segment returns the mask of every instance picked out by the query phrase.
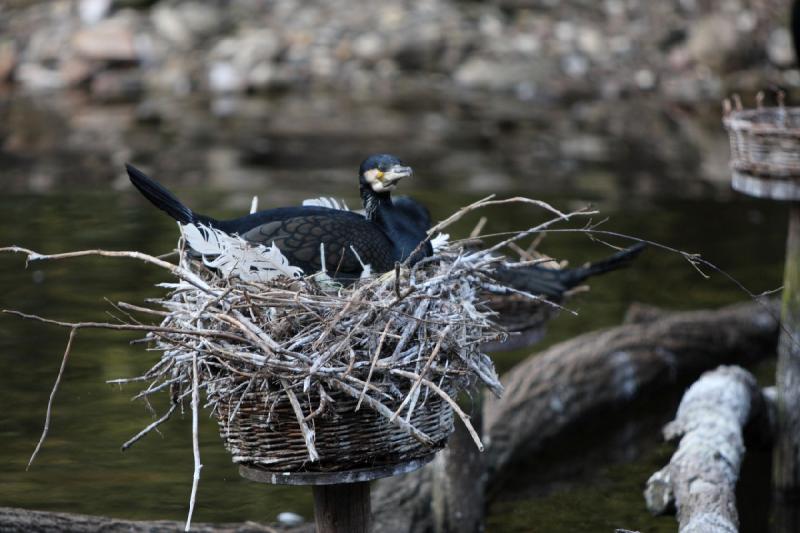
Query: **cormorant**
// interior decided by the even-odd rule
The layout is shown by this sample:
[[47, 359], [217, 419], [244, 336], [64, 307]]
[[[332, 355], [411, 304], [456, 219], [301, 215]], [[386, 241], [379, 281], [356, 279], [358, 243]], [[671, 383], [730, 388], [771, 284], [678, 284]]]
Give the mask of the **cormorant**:
[[301, 267], [306, 275], [322, 270], [321, 255], [324, 247], [325, 270], [336, 279], [357, 279], [363, 271], [362, 263], [370, 266], [373, 272], [384, 272], [392, 269], [396, 262], [408, 260], [411, 264], [432, 253], [429, 244], [410, 257], [426, 234], [416, 222], [399, 212], [392, 202], [391, 193], [401, 179], [412, 175], [412, 170], [396, 157], [385, 153], [369, 156], [359, 167], [359, 184], [365, 215], [323, 207], [284, 207], [261, 211], [231, 220], [219, 220], [195, 213], [181, 202], [168, 190], [131, 165], [125, 165], [131, 182], [150, 202], [182, 224], [205, 225], [242, 238], [255, 244], [269, 245], [274, 243], [293, 266]]

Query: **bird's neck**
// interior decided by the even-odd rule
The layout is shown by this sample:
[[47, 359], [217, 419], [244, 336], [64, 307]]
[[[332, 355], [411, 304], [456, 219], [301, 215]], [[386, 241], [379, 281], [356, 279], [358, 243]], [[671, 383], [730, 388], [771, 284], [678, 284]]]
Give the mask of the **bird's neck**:
[[363, 206], [365, 210], [366, 219], [382, 224], [387, 223], [386, 216], [388, 212], [393, 210], [394, 206], [389, 193], [377, 193], [367, 186], [362, 186], [360, 190]]
[[413, 225], [409, 226], [409, 222], [401, 210], [394, 205], [389, 193], [376, 193], [370, 189], [362, 188], [361, 192], [366, 218], [378, 225], [390, 240], [395, 248], [396, 260], [401, 261], [406, 259], [426, 236], [424, 232], [417, 234]]

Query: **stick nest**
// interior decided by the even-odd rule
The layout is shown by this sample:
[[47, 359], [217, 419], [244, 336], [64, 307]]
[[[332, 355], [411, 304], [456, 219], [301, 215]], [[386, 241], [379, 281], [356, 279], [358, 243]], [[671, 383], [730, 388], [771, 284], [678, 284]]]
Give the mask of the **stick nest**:
[[411, 268], [399, 267], [394, 271], [347, 286], [316, 278], [276, 278], [268, 282], [243, 281], [239, 276], [222, 277], [199, 261], [186, 258], [182, 265], [204, 283], [181, 280], [159, 304], [168, 311], [160, 327], [180, 333], [156, 332], [149, 334], [163, 357], [145, 376], [152, 381], [148, 392], [169, 387], [176, 401], [191, 394], [195, 363], [200, 387], [206, 390], [207, 405], [216, 413], [222, 434], [235, 462], [258, 464], [281, 470], [333, 470], [396, 462], [424, 456], [443, 446], [452, 428], [452, 406], [468, 421], [452, 399], [458, 392], [482, 384], [499, 394], [501, 387], [490, 358], [481, 351], [481, 345], [505, 335], [491, 320], [491, 313], [477, 298], [489, 280], [483, 272], [499, 259], [483, 253], [465, 254], [455, 246], [446, 245], [437, 255]]

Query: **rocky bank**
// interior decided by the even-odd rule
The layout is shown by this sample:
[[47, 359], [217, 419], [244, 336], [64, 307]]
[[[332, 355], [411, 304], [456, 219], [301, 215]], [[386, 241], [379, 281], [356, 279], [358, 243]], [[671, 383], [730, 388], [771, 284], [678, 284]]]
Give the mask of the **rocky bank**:
[[795, 68], [787, 29], [788, 0], [491, 0], [404, 0], [386, 3], [369, 0], [60, 0], [51, 1], [13, 0], [0, 4], [0, 79], [24, 90], [38, 91], [69, 87], [82, 87], [96, 100], [129, 100], [149, 91], [181, 95], [196, 92], [232, 93], [292, 90], [305, 87], [335, 88], [359, 97], [423, 87], [460, 92], [503, 92], [524, 101], [571, 101], [588, 98], [619, 100], [655, 92], [674, 102], [717, 100], [731, 90], [752, 91], [775, 85], [789, 88], [800, 86], [800, 74]]

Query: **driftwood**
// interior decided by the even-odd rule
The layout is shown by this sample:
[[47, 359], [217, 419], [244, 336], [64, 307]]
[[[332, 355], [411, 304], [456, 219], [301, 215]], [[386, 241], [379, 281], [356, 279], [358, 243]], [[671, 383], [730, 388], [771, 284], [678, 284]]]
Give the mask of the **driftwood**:
[[530, 357], [504, 376], [505, 394], [498, 400], [488, 398], [484, 412], [488, 465], [492, 484], [515, 463], [530, 457], [543, 449], [547, 442], [592, 414], [627, 403], [644, 393], [679, 382], [722, 364], [751, 362], [774, 353], [778, 334], [777, 305], [749, 303], [735, 305], [718, 310], [671, 313], [661, 318], [649, 319], [583, 335], [554, 346], [534, 357]]
[[745, 424], [765, 408], [761, 393], [752, 374], [737, 366], [723, 366], [705, 374], [687, 390], [682, 399], [675, 419], [664, 427], [664, 438], [670, 441], [680, 439], [680, 444], [668, 465], [651, 476], [647, 483], [645, 498], [649, 510], [655, 514], [665, 513], [675, 504], [680, 533], [737, 533], [739, 525], [735, 490], [745, 452], [744, 431]]
[[[584, 335], [558, 344], [525, 360], [504, 377], [505, 393], [500, 400], [488, 402], [484, 410], [487, 451], [484, 457], [487, 485], [498, 485], [516, 461], [529, 460], [546, 447], [547, 443], [560, 437], [590, 415], [607, 411], [660, 388], [685, 382], [705, 371], [723, 364], [752, 362], [773, 355], [778, 337], [777, 305], [750, 303], [734, 305], [713, 311], [665, 312], [645, 306], [631, 308], [624, 325]], [[434, 482], [433, 467], [427, 467], [404, 477], [381, 480], [373, 490], [373, 506], [376, 531], [412, 533], [432, 530], [435, 524], [430, 508]], [[450, 509], [451, 513], [463, 512], [477, 504], [473, 501], [463, 501], [463, 509]], [[478, 468], [472, 472], [476, 480], [481, 478], [482, 470]], [[451, 530], [458, 518], [450, 518]]]
[[[81, 533], [93, 533], [100, 531], [107, 533], [172, 533], [183, 530], [184, 523], [175, 521], [130, 521], [98, 516], [92, 516], [79, 514], [33, 511], [22, 509], [0, 507], [0, 532], [37, 531]], [[294, 528], [273, 527], [252, 522], [227, 524], [192, 524], [192, 531], [198, 533], [311, 533], [314, 527], [310, 524]]]
[[[722, 364], [751, 362], [773, 354], [778, 337], [777, 306], [750, 303], [731, 306], [715, 311], [664, 313], [648, 310], [637, 312], [633, 323], [581, 336], [556, 345], [527, 359], [505, 376], [506, 393], [501, 400], [488, 403], [484, 410], [487, 450], [483, 457], [487, 471], [487, 484], [496, 484], [514, 462], [542, 451], [548, 442], [557, 438], [588, 416], [628, 403], [633, 399], [659, 388], [685, 381]], [[372, 492], [373, 527], [374, 531], [407, 533], [433, 530], [434, 468], [430, 466], [413, 473], [375, 482]], [[462, 513], [463, 509], [448, 508], [448, 514]], [[475, 501], [465, 501], [466, 509], [473, 509]], [[74, 529], [62, 526], [61, 531]]]

